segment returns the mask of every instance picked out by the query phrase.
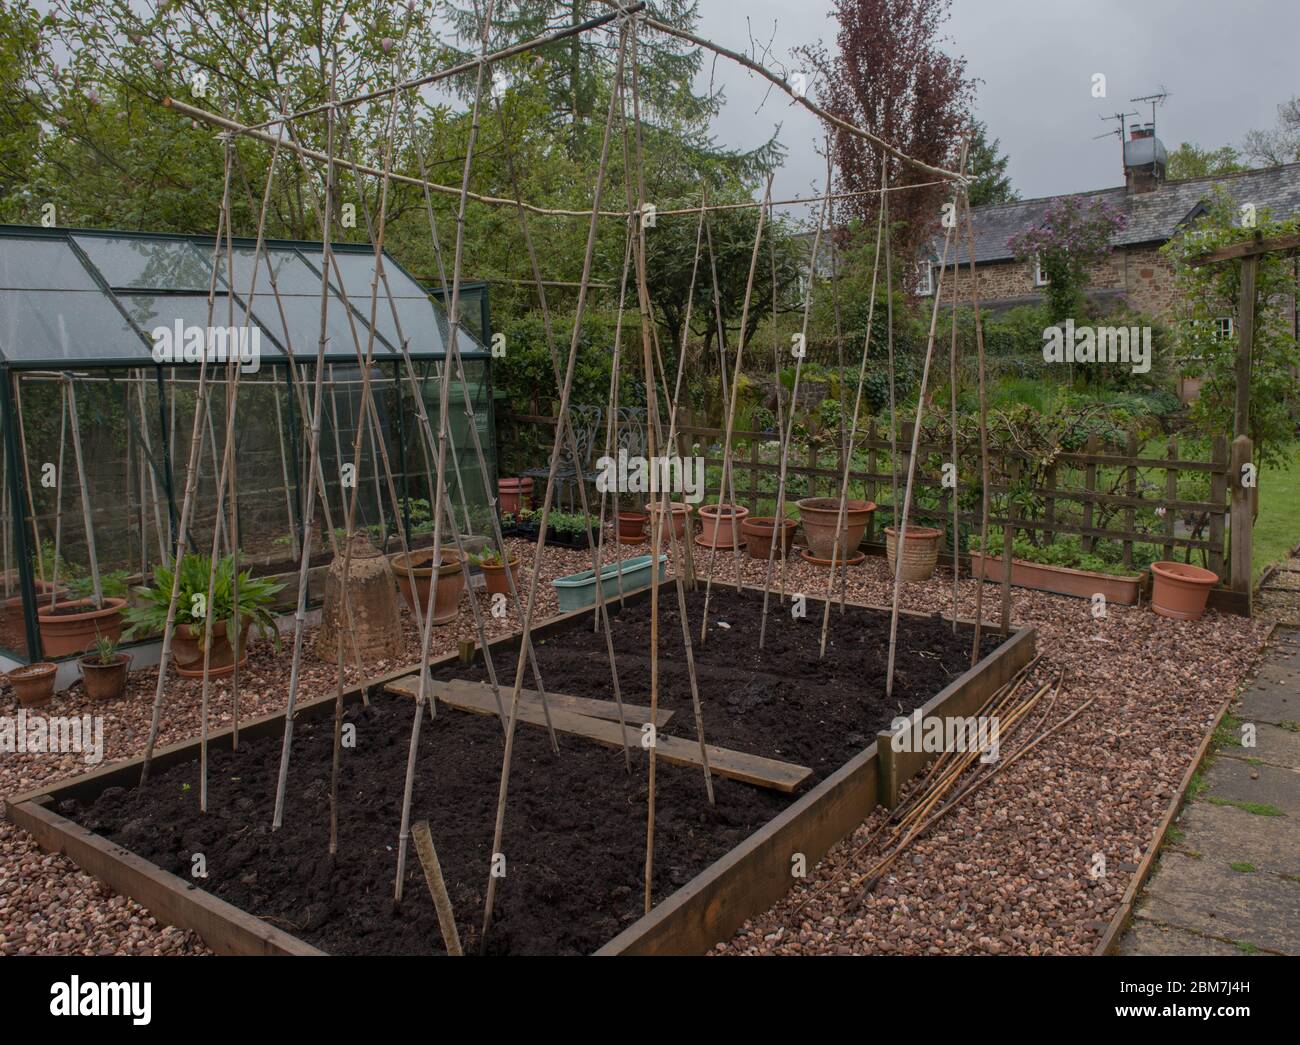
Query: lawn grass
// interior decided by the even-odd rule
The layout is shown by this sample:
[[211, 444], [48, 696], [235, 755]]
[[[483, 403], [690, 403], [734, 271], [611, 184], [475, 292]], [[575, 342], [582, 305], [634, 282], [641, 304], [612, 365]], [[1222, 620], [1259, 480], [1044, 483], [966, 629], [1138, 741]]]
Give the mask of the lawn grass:
[[1263, 571], [1269, 564], [1285, 558], [1300, 539], [1300, 444], [1294, 444], [1285, 451], [1280, 465], [1260, 470], [1260, 511], [1253, 531], [1252, 562], [1253, 583], [1257, 583]]

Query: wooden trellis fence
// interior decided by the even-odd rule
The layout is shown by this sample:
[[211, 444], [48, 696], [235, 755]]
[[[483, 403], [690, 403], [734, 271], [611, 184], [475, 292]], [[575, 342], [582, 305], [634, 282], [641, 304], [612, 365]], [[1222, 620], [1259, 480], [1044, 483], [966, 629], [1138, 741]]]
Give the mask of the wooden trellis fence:
[[[1135, 544], [1157, 549], [1159, 558], [1199, 561], [1221, 576], [1232, 593], [1249, 591], [1249, 556], [1229, 556], [1230, 534], [1238, 533], [1249, 547], [1250, 516], [1229, 506], [1232, 451], [1226, 435], [1213, 439], [1209, 461], [1182, 459], [1176, 438], [1167, 440], [1164, 456], [1145, 456], [1137, 434], [1130, 431], [1123, 445], [1102, 445], [1094, 436], [1081, 452], [1060, 452], [1046, 465], [1031, 452], [999, 449], [994, 456], [991, 525], [999, 531], [1010, 522], [1016, 534], [1032, 535], [1039, 544], [1051, 543], [1056, 535], [1076, 535], [1087, 553], [1105, 540], [1118, 546], [1123, 564], [1133, 564]], [[890, 524], [891, 475], [889, 434], [873, 421], [856, 442], [856, 456], [866, 467], [850, 469], [850, 495], [876, 502], [883, 509], [874, 513], [863, 541], [864, 550], [880, 550], [883, 527]], [[736, 499], [752, 509], [772, 510], [779, 467], [774, 432], [737, 431], [733, 433], [733, 469]], [[806, 496], [837, 496], [841, 470], [839, 440], [831, 438], [792, 450], [787, 473], [787, 504]], [[948, 530], [952, 518], [951, 491], [944, 487], [937, 462], [950, 460], [948, 443], [923, 442], [918, 446], [917, 501], [912, 510], [916, 521]], [[708, 497], [716, 497], [723, 429], [688, 425], [680, 428], [676, 452], [683, 456], [702, 455], [711, 483]], [[505, 414], [503, 421], [518, 431], [530, 426], [554, 427], [555, 417], [533, 412]], [[958, 472], [961, 488], [968, 491], [980, 468], [976, 451], [964, 451]], [[905, 425], [897, 439], [899, 475], [906, 475], [911, 426]], [[978, 506], [965, 503], [957, 515], [963, 528], [978, 529]], [[1180, 492], [1180, 481], [1191, 478], [1195, 493]], [[1028, 489], [1019, 478], [1033, 471], [1037, 481]]]

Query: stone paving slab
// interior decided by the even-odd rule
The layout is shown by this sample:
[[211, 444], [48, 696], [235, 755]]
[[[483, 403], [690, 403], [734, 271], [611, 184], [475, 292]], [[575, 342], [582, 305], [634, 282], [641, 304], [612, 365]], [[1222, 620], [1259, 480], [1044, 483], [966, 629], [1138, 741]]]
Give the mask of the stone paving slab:
[[1248, 863], [1263, 871], [1300, 877], [1300, 821], [1287, 817], [1268, 818], [1267, 825], [1261, 825], [1256, 815], [1234, 807], [1216, 805], [1205, 802], [1194, 802], [1187, 807], [1176, 823], [1182, 834], [1177, 847], [1225, 865], [1232, 863]]
[[1300, 955], [1300, 882], [1265, 873], [1237, 873], [1224, 864], [1207, 858], [1198, 859], [1170, 850], [1161, 858], [1159, 870], [1148, 882], [1144, 897], [1134, 914], [1138, 920], [1185, 927], [1195, 932], [1250, 945], [1283, 954]]
[[[1216, 758], [1213, 765], [1204, 774], [1206, 789], [1199, 797], [1204, 801], [1217, 800], [1274, 807], [1287, 816], [1300, 818], [1300, 773], [1270, 765], [1253, 765], [1236, 758]], [[1268, 830], [1268, 826], [1261, 824], [1261, 830]]]
[[1257, 682], [1255, 687], [1243, 695], [1240, 706], [1233, 709], [1234, 715], [1246, 721], [1265, 722], [1276, 725], [1283, 723], [1300, 723], [1300, 687], [1291, 684]]
[[[1217, 756], [1225, 756], [1249, 761], [1253, 759], [1275, 767], [1295, 771], [1300, 769], [1300, 731], [1286, 729], [1264, 722], [1256, 722], [1254, 747], [1226, 746], [1219, 749]], [[1243, 723], [1251, 721], [1247, 715], [1241, 715]]]
[[1243, 956], [1249, 953], [1234, 945], [1172, 927], [1161, 926], [1151, 922], [1139, 922], [1123, 937], [1117, 953], [1121, 955], [1143, 956], [1194, 955], [1219, 956]]

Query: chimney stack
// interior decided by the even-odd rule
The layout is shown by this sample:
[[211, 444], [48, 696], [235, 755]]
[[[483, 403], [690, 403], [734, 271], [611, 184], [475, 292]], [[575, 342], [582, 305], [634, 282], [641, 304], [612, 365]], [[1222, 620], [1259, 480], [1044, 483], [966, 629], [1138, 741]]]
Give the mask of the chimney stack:
[[1129, 141], [1124, 144], [1124, 162], [1127, 190], [1130, 195], [1155, 191], [1164, 182], [1167, 160], [1167, 154], [1164, 146], [1156, 136], [1153, 122], [1142, 125], [1135, 125], [1131, 128]]

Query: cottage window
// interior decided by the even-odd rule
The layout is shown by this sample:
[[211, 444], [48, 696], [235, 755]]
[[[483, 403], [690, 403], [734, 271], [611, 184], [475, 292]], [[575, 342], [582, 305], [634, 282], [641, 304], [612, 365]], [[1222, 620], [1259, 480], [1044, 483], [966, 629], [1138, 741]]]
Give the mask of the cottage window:
[[1035, 254], [1034, 263], [1034, 287], [1043, 287], [1047, 285], [1049, 281], [1043, 269], [1041, 258]]
[[1226, 341], [1233, 339], [1235, 335], [1235, 322], [1233, 317], [1220, 317], [1213, 320], [1214, 336], [1215, 340]]
[[932, 296], [934, 292], [933, 262], [928, 260], [918, 265], [918, 288], [917, 292], [919, 296]]

